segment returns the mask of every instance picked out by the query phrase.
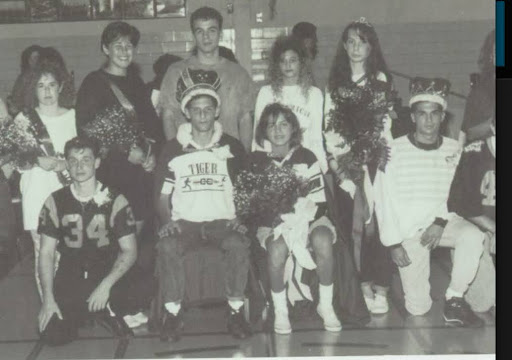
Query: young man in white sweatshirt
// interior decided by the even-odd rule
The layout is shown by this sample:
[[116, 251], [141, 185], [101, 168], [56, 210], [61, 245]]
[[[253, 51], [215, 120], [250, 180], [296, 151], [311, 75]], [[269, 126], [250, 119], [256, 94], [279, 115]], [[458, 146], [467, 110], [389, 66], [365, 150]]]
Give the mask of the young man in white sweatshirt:
[[474, 225], [454, 213], [448, 213], [447, 203], [450, 188], [460, 156], [459, 145], [456, 141], [440, 135], [440, 127], [445, 118], [446, 102], [450, 84], [444, 79], [414, 78], [410, 84], [411, 96], [409, 104], [411, 108], [411, 117], [417, 128], [413, 133], [394, 139], [391, 145], [391, 157], [384, 170], [378, 172], [375, 185], [376, 192], [375, 201], [381, 241], [390, 249], [393, 261], [398, 265], [404, 291], [406, 310], [413, 315], [423, 315], [431, 309], [432, 301], [430, 294], [430, 251], [439, 246], [454, 248], [453, 265], [444, 308], [444, 318], [447, 324], [455, 326], [478, 327], [483, 325], [483, 321], [474, 314], [462, 297], [475, 276], [483, 249], [484, 234]]

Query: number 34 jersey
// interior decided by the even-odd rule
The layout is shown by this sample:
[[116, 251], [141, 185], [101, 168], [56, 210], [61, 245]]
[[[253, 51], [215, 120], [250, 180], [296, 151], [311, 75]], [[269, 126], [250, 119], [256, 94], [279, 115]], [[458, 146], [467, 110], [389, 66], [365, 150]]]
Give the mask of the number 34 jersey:
[[65, 187], [51, 194], [45, 203], [40, 213], [38, 230], [40, 234], [54, 238], [58, 240], [57, 248], [63, 257], [69, 254], [84, 256], [93, 261], [110, 260], [119, 250], [118, 239], [130, 234], [135, 234], [136, 230], [133, 214], [126, 198], [122, 195], [111, 192], [108, 188], [101, 190], [101, 184], [99, 184], [95, 195], [89, 201], [81, 201], [76, 198], [70, 186]]

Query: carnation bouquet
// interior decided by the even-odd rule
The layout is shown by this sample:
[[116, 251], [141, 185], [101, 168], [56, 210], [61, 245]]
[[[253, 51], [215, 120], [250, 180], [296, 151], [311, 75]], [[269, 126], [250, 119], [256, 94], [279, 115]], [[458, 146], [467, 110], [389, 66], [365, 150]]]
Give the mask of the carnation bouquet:
[[364, 174], [363, 166], [371, 163], [376, 164], [379, 169], [384, 171], [389, 157], [389, 148], [387, 142], [381, 135], [384, 125], [384, 118], [396, 101], [396, 91], [392, 90], [389, 84], [379, 81], [375, 81], [363, 86], [355, 86], [341, 87], [332, 94], [335, 106], [330, 112], [325, 134], [328, 150], [335, 156], [341, 171], [345, 173], [348, 178], [356, 183], [361, 184]]
[[242, 171], [237, 178], [234, 185], [234, 199], [237, 215], [244, 224], [248, 225], [263, 226], [266, 219], [273, 219], [272, 228], [282, 222], [281, 215], [293, 212], [294, 206], [299, 198], [304, 197], [308, 194], [308, 181], [297, 176], [294, 170], [290, 167], [279, 167], [271, 163], [262, 173], [255, 173], [248, 171]]
[[[98, 113], [92, 121], [82, 128], [86, 134], [93, 139], [98, 142], [101, 150], [101, 154], [104, 158], [109, 151], [115, 148], [123, 152], [128, 153], [133, 146], [144, 146], [146, 139], [142, 130], [136, 120], [132, 117], [128, 115], [122, 107], [118, 106], [109, 107]], [[147, 151], [149, 156], [150, 148]]]
[[25, 124], [10, 121], [0, 127], [0, 156], [8, 156], [16, 167], [21, 168], [37, 164], [37, 158], [43, 154], [36, 137], [34, 127], [29, 123]]

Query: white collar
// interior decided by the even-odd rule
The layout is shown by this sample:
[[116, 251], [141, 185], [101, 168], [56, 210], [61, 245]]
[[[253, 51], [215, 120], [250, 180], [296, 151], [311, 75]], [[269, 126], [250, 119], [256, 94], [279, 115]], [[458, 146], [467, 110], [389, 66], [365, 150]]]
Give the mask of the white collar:
[[192, 137], [192, 127], [191, 123], [185, 123], [179, 126], [176, 138], [179, 143], [185, 148], [190, 145], [198, 149], [206, 149], [211, 147], [219, 142], [222, 136], [223, 131], [222, 130], [222, 125], [218, 121], [214, 121], [214, 132], [212, 138], [210, 142], [207, 146], [201, 146], [194, 141]]

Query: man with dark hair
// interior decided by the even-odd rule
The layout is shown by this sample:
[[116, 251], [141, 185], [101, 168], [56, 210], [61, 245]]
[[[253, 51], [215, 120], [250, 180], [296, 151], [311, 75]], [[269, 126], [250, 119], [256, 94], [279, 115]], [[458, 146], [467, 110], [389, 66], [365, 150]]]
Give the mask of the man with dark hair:
[[393, 140], [391, 144], [391, 156], [383, 171], [379, 170], [376, 176], [375, 187], [375, 203], [381, 241], [385, 246], [389, 247], [393, 261], [398, 265], [403, 286], [406, 310], [413, 315], [423, 315], [428, 312], [432, 304], [430, 293], [430, 251], [439, 246], [453, 248], [454, 252], [451, 280], [445, 295], [444, 320], [449, 326], [478, 327], [483, 326], [483, 320], [476, 316], [464, 300], [463, 296], [476, 274], [483, 249], [484, 234], [474, 225], [455, 214], [448, 211], [447, 205], [450, 188], [459, 160], [459, 146], [457, 141], [440, 135], [440, 127], [445, 118], [446, 102], [450, 84], [447, 80], [437, 79], [415, 78], [410, 83], [411, 97], [409, 104], [412, 111], [411, 117], [416, 126], [414, 132]]
[[292, 31], [292, 35], [297, 38], [301, 40], [309, 56], [312, 61], [316, 58], [318, 51], [317, 44], [318, 40], [316, 31], [318, 30], [314, 24], [307, 22], [299, 22], [293, 27]]
[[[125, 197], [105, 188], [96, 179], [95, 173], [100, 163], [98, 146], [89, 139], [76, 137], [65, 144], [65, 157], [73, 183], [53, 193], [46, 201], [40, 213], [38, 232], [42, 235], [39, 259], [40, 274], [43, 293], [43, 301], [38, 320], [42, 340], [49, 345], [63, 345], [76, 339], [79, 326], [92, 313], [96, 313], [95, 319], [108, 328], [117, 336], [124, 336], [132, 334], [130, 329], [148, 320], [139, 310], [148, 305], [153, 291], [153, 279], [144, 275], [133, 266], [137, 257], [137, 250], [135, 234], [136, 228], [131, 209]], [[57, 249], [61, 255], [58, 269], [54, 275], [54, 257]]]
[[222, 15], [216, 10], [209, 7], [202, 7], [191, 14], [190, 23], [197, 50], [197, 54], [187, 59], [170, 66], [162, 83], [159, 101], [159, 109], [163, 122], [165, 135], [168, 140], [173, 139], [176, 135], [179, 125], [185, 122], [185, 117], [176, 98], [176, 85], [184, 68], [210, 70], [217, 72], [223, 85], [219, 90], [219, 96], [222, 101], [221, 113], [219, 119], [225, 133], [241, 141], [246, 150], [250, 149], [252, 138], [252, 115], [256, 94], [256, 89], [252, 80], [247, 71], [238, 64], [228, 60], [219, 54], [219, 42], [222, 30]]
[[245, 163], [245, 152], [241, 143], [224, 132], [220, 121], [215, 121], [221, 113], [222, 100], [217, 91], [220, 85], [220, 79], [215, 71], [197, 70], [186, 68], [179, 78], [176, 91], [178, 102], [189, 123], [181, 124], [176, 137], [165, 145], [159, 158], [155, 174], [156, 181], [155, 185], [160, 225], [160, 240], [157, 246], [157, 272], [165, 310], [161, 339], [178, 339], [183, 325], [183, 312], [181, 304], [185, 293], [185, 278], [183, 260], [184, 253], [206, 244], [223, 249], [224, 254], [225, 292], [229, 306], [228, 330], [236, 338], [246, 338], [252, 333], [243, 315], [244, 294], [248, 276], [250, 240], [244, 236], [246, 229], [240, 225], [236, 217], [233, 196], [233, 183]]

